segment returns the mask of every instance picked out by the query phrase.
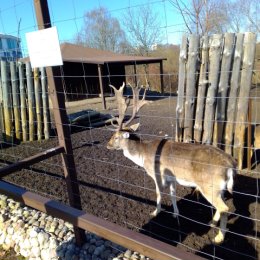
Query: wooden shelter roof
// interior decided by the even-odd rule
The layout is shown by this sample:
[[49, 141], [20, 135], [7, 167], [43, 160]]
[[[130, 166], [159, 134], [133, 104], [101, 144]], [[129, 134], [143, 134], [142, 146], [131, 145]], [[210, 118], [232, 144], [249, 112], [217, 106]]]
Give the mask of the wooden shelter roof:
[[161, 60], [166, 60], [166, 58], [154, 57], [133, 56], [120, 54], [108, 51], [96, 49], [68, 43], [62, 43], [61, 46], [61, 50], [63, 61], [72, 62], [79, 62], [96, 64], [115, 63], [134, 64], [132, 63], [140, 64], [155, 63], [163, 61]]

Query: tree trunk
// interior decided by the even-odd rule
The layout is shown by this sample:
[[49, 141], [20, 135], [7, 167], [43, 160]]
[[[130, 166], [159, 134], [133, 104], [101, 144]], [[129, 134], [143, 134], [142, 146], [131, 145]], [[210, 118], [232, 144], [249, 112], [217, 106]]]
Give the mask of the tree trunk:
[[176, 111], [176, 121], [177, 119], [176, 126], [176, 141], [182, 141], [182, 132], [184, 125], [184, 103], [185, 97], [184, 99], [185, 85], [186, 70], [187, 54], [187, 36], [183, 34], [179, 58], [179, 69], [178, 90], [177, 104]]
[[35, 98], [34, 87], [33, 83], [31, 66], [29, 62], [27, 62], [26, 65], [26, 74], [27, 82], [28, 100], [28, 105], [29, 123], [29, 141], [33, 141], [34, 140], [35, 130]]
[[241, 63], [243, 51], [243, 46], [244, 34], [240, 33], [238, 33], [236, 37], [236, 45], [235, 49], [234, 56], [232, 71], [231, 81], [229, 97], [227, 108], [227, 116], [225, 132], [225, 152], [232, 154], [232, 146], [235, 120], [237, 101], [237, 99], [239, 88], [240, 73]]
[[49, 103], [47, 86], [46, 73], [44, 68], [42, 68], [40, 69], [41, 73], [41, 78], [42, 94], [43, 112], [44, 131], [44, 135], [45, 139], [49, 139], [50, 135], [50, 120]]
[[42, 94], [40, 81], [39, 76], [39, 70], [40, 69], [36, 68], [34, 70], [34, 78], [35, 96], [36, 113], [37, 127], [37, 139], [40, 140], [42, 139], [42, 102], [41, 94]]
[[3, 100], [4, 112], [5, 132], [5, 138], [8, 143], [12, 143], [13, 141], [12, 122], [12, 100], [11, 98], [12, 96], [10, 84], [10, 80], [8, 76], [9, 75], [7, 62], [5, 61], [1, 61], [1, 74], [3, 93]]
[[21, 63], [19, 63], [19, 68], [18, 66], [19, 74], [19, 79], [20, 85], [19, 83], [20, 93], [20, 97], [21, 111], [21, 115], [22, 133], [22, 139], [23, 141], [27, 141], [27, 132], [28, 134], [27, 127], [27, 121], [26, 104], [26, 99], [24, 79], [24, 65]]
[[189, 52], [187, 66], [187, 79], [186, 94], [185, 111], [184, 132], [184, 139], [183, 137], [184, 142], [191, 142], [193, 137], [193, 133], [194, 113], [195, 106], [196, 88], [197, 66], [198, 61], [199, 41], [199, 36], [197, 35], [192, 35], [190, 36], [189, 47]]
[[227, 95], [229, 87], [229, 83], [230, 75], [233, 50], [234, 42], [234, 34], [232, 33], [226, 33], [224, 37], [224, 52], [223, 50], [221, 69], [220, 78], [217, 95], [216, 113], [215, 118], [215, 122], [213, 142], [215, 146], [221, 147], [221, 146], [223, 139], [223, 134], [224, 126], [226, 118], [226, 113]]
[[209, 56], [210, 63], [209, 74], [209, 86], [207, 94], [205, 111], [206, 119], [205, 121], [204, 119], [204, 130], [202, 142], [205, 144], [211, 144], [212, 142], [213, 129], [214, 123], [215, 109], [216, 95], [219, 79], [219, 73], [221, 56], [222, 48], [222, 35], [218, 34], [216, 34], [212, 36], [210, 47]]
[[21, 133], [20, 114], [20, 109], [19, 94], [18, 82], [17, 73], [17, 67], [15, 62], [10, 62], [10, 69], [11, 75], [12, 89], [13, 107], [14, 116], [15, 124], [15, 133], [16, 139], [20, 140], [21, 138]]
[[236, 122], [237, 122], [235, 130], [234, 147], [234, 156], [238, 161], [238, 169], [242, 169], [244, 150], [245, 132], [245, 128], [247, 124], [246, 119], [247, 121], [248, 103], [251, 85], [253, 67], [254, 63], [255, 52], [256, 42], [256, 35], [253, 33], [245, 33], [244, 44], [244, 48], [243, 67], [241, 75], [241, 84], [240, 82], [241, 87], [238, 99], [237, 112]]
[[202, 56], [201, 61], [200, 72], [198, 88], [197, 102], [195, 119], [194, 130], [194, 138], [196, 142], [201, 142], [202, 133], [203, 127], [203, 118], [204, 114], [205, 98], [208, 81], [208, 77], [209, 47], [209, 41], [208, 36], [204, 36], [203, 38], [202, 49]]
[[5, 127], [4, 122], [4, 116], [3, 99], [3, 90], [2, 85], [1, 72], [0, 74], [0, 132], [1, 130], [0, 135], [0, 141], [3, 142], [4, 140]]

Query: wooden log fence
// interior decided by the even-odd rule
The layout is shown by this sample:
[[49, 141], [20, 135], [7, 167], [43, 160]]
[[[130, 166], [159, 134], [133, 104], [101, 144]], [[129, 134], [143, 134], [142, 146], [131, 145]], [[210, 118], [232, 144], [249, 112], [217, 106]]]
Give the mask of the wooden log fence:
[[[252, 75], [255, 56], [256, 40], [256, 35], [249, 32], [244, 34], [240, 33], [236, 34], [232, 33], [221, 34], [217, 34], [210, 36], [203, 36], [198, 45], [194, 45], [194, 35], [183, 37], [180, 54], [179, 80], [178, 93], [177, 103], [176, 114], [176, 141], [195, 142], [217, 146], [223, 149], [228, 153], [234, 156], [238, 161], [239, 170], [243, 168], [244, 150], [246, 146], [246, 129], [248, 125], [248, 109], [249, 95], [252, 83]], [[194, 64], [198, 64], [198, 72]], [[196, 76], [197, 72], [199, 74], [198, 81]], [[185, 109], [182, 108], [185, 103]], [[189, 51], [187, 55], [187, 48]]]
[[1, 75], [0, 82], [0, 129], [1, 141], [9, 143], [25, 141], [31, 141], [36, 140], [49, 139], [50, 135], [50, 115], [48, 98], [48, 94], [46, 74], [44, 68], [32, 70], [30, 62], [23, 63], [21, 62], [11, 62], [1, 61], [0, 74]]

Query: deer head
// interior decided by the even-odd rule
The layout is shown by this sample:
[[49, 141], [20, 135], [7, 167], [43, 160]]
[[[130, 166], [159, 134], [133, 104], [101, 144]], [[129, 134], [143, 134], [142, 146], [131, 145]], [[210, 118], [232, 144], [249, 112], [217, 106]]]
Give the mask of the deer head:
[[125, 139], [126, 141], [130, 136], [129, 132], [134, 132], [139, 128], [139, 123], [130, 125], [135, 118], [137, 114], [142, 107], [151, 102], [146, 100], [145, 99], [147, 87], [145, 89], [141, 100], [139, 100], [140, 91], [143, 86], [139, 87], [139, 84], [135, 87], [129, 84], [132, 90], [133, 96], [133, 109], [131, 117], [125, 122], [124, 121], [126, 112], [130, 104], [130, 100], [128, 97], [124, 97], [123, 94], [125, 86], [124, 81], [122, 85], [118, 90], [113, 85], [109, 85], [114, 91], [118, 109], [118, 117], [114, 117], [117, 122], [116, 126], [113, 122], [112, 124], [116, 127], [116, 131], [108, 143], [107, 148], [110, 149], [121, 149]]

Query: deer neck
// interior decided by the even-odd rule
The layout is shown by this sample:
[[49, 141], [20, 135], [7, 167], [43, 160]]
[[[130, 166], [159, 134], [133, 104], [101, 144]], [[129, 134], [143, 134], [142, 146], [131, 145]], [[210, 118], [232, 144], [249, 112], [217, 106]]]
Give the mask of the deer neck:
[[144, 163], [143, 148], [144, 145], [142, 141], [131, 140], [127, 139], [122, 147], [124, 156], [126, 157], [132, 161], [136, 164], [141, 167], [144, 167]]

